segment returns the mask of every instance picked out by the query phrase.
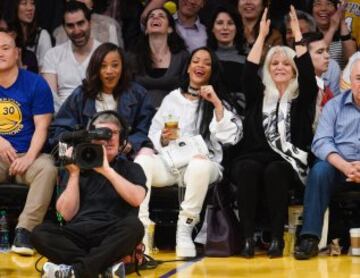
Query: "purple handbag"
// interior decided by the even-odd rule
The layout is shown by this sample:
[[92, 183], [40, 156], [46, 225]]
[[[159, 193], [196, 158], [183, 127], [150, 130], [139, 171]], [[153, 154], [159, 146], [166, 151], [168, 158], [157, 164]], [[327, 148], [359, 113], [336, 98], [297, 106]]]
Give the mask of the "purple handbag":
[[230, 202], [223, 204], [220, 194], [220, 184], [216, 184], [213, 193], [213, 205], [209, 205], [207, 208], [207, 240], [205, 246], [205, 255], [213, 257], [225, 257], [230, 256], [240, 251], [240, 227], [238, 219], [234, 212], [233, 204]]

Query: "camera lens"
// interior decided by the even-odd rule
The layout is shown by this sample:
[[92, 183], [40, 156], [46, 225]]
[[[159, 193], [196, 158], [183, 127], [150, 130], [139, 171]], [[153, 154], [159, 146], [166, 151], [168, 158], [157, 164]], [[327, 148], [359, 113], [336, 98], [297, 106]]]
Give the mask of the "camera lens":
[[74, 160], [75, 162], [80, 168], [85, 169], [91, 169], [97, 167], [101, 167], [103, 163], [103, 152], [102, 145], [87, 143], [82, 143], [78, 145], [74, 148], [75, 153]]
[[82, 161], [86, 161], [90, 164], [94, 163], [93, 162], [97, 157], [97, 153], [95, 149], [90, 147], [89, 147], [82, 149], [81, 157]]

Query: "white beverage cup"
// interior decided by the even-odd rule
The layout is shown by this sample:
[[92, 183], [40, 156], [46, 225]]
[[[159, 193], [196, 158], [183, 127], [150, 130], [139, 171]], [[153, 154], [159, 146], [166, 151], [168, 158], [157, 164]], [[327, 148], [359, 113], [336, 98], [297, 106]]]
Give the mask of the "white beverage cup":
[[360, 228], [353, 228], [351, 229], [350, 229], [351, 247], [351, 254], [354, 256], [360, 256]]

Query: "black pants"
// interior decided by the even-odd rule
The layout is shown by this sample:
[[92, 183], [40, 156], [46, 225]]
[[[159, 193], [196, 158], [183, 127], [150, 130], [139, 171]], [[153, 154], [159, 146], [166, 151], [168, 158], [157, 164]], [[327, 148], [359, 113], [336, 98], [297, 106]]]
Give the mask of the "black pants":
[[31, 241], [38, 252], [42, 255], [46, 257], [52, 262], [56, 264], [63, 264], [72, 265], [74, 269], [76, 277], [84, 278], [91, 277], [98, 277], [98, 274], [104, 271], [115, 262], [127, 255], [131, 254], [137, 244], [141, 241], [144, 234], [144, 229], [142, 224], [136, 216], [132, 216], [118, 221], [109, 223], [97, 222], [89, 223], [89, 221], [81, 223], [70, 223], [62, 226], [52, 223], [44, 223], [36, 227], [32, 232], [31, 237]]
[[270, 220], [270, 225], [271, 233], [273, 238], [282, 238], [286, 220], [288, 200], [288, 190], [292, 184], [296, 179], [296, 173], [290, 164], [285, 161], [281, 161], [261, 162], [249, 159], [235, 161], [232, 166], [230, 175], [233, 183], [237, 186], [238, 192], [237, 198], [238, 202], [240, 221], [244, 237], [252, 237], [255, 229], [256, 208], [257, 208], [259, 201], [263, 201], [267, 209]]

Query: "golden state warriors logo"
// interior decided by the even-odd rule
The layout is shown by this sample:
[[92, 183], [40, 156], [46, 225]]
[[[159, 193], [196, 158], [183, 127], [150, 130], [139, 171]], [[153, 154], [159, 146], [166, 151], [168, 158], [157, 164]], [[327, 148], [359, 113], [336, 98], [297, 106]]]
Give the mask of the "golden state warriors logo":
[[14, 100], [10, 99], [0, 99], [0, 134], [5, 135], [11, 135], [20, 132], [23, 127], [22, 122], [22, 115], [19, 103]]

